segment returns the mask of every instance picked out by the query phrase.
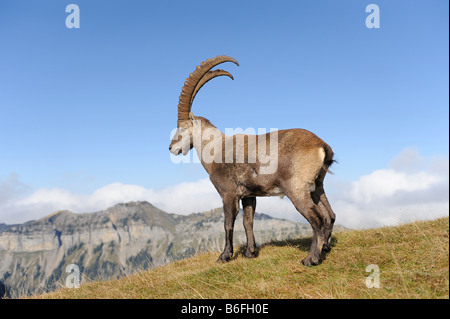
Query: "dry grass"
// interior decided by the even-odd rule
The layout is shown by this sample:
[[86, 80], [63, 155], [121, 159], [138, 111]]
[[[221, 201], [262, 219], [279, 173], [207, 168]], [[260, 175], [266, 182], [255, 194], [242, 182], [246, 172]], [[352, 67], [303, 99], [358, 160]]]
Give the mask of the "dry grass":
[[[310, 238], [271, 243], [261, 247], [259, 257], [255, 259], [245, 259], [240, 254], [240, 249], [236, 252], [234, 260], [226, 264], [215, 263], [219, 252], [204, 253], [151, 270], [142, 272], [112, 281], [83, 283], [79, 289], [63, 289], [51, 293], [35, 296], [35, 298], [205, 298], [381, 298], [449, 298], [449, 218], [443, 218], [434, 221], [418, 222], [400, 226], [357, 231], [349, 231], [336, 234], [334, 238], [334, 247], [323, 264], [312, 268], [304, 267], [299, 261], [306, 256], [310, 242]], [[365, 284], [368, 274], [365, 267], [370, 264], [377, 264], [380, 270], [380, 288], [367, 288]]]

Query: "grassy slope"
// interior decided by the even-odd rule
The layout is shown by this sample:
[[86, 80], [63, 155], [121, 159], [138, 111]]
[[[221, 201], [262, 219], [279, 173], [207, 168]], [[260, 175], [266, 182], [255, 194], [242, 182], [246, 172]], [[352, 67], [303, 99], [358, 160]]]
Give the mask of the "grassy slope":
[[[258, 259], [247, 259], [237, 254], [234, 260], [226, 264], [216, 263], [218, 252], [203, 253], [190, 258], [112, 281], [84, 283], [79, 289], [62, 289], [56, 292], [37, 296], [37, 298], [449, 298], [449, 218], [444, 218], [433, 221], [418, 222], [400, 226], [357, 231], [349, 231], [336, 234], [334, 238], [334, 248], [322, 265], [310, 268], [301, 265], [300, 260], [305, 257], [310, 243], [310, 238], [271, 243], [262, 247]], [[370, 264], [377, 264], [380, 269], [380, 288], [367, 288], [365, 284], [367, 275], [366, 266]]]

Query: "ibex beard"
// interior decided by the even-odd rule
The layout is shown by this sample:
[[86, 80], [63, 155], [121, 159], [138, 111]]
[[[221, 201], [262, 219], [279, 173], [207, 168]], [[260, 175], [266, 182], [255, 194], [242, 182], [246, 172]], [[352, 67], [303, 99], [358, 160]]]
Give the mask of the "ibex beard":
[[259, 135], [245, 134], [225, 135], [205, 118], [193, 115], [190, 111], [194, 97], [200, 88], [212, 78], [224, 75], [232, 77], [228, 72], [221, 70], [209, 71], [215, 66], [224, 62], [232, 62], [238, 65], [235, 59], [223, 55], [203, 62], [187, 79], [181, 93], [178, 108], [178, 121], [177, 130], [168, 149], [175, 155], [186, 154], [194, 147], [202, 165], [208, 173], [211, 181], [222, 198], [224, 211], [225, 247], [218, 260], [224, 262], [229, 261], [233, 255], [233, 232], [235, 220], [239, 210], [239, 201], [242, 202], [244, 217], [243, 221], [247, 242], [243, 255], [250, 258], [258, 256], [253, 230], [253, 221], [256, 205], [256, 196], [287, 196], [296, 208], [311, 224], [313, 232], [311, 246], [307, 257], [302, 260], [303, 264], [309, 266], [321, 263], [325, 252], [331, 249], [330, 241], [335, 217], [324, 191], [323, 182], [326, 174], [333, 161], [333, 151], [328, 145], [313, 133], [302, 129], [281, 130]]

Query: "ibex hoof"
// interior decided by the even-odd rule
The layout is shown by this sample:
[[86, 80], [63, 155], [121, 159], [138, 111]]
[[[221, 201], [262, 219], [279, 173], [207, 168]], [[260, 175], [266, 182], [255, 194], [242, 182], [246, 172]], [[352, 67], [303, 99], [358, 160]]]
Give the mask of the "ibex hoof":
[[217, 260], [217, 262], [221, 262], [223, 263], [227, 262], [231, 260], [232, 255], [228, 253], [222, 253]]
[[246, 250], [243, 253], [243, 257], [250, 258], [256, 258], [258, 256], [258, 252], [256, 251], [250, 252], [252, 251]]
[[304, 259], [302, 260], [302, 264], [309, 267], [310, 266], [314, 266], [318, 265], [322, 262], [322, 258], [315, 256], [309, 256], [309, 255]]

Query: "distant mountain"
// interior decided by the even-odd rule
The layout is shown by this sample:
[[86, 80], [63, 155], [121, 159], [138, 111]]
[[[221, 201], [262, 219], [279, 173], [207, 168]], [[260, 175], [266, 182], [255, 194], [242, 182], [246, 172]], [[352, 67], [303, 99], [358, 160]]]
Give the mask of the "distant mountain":
[[[169, 214], [146, 202], [131, 202], [124, 204], [119, 204], [105, 210], [93, 213], [75, 214], [69, 211], [60, 211], [41, 219], [15, 225], [0, 224], [0, 294], [9, 296], [31, 294], [40, 291], [51, 291], [64, 285], [67, 275], [66, 268], [70, 263], [78, 266], [82, 275], [82, 281], [91, 280], [103, 280], [116, 278], [141, 270], [156, 267], [172, 261], [187, 257], [202, 251], [221, 251], [224, 245], [223, 212], [221, 208], [202, 213], [186, 215]], [[310, 225], [273, 218], [267, 215], [255, 213], [254, 229], [256, 240], [259, 244], [268, 241], [294, 238], [311, 234]], [[235, 247], [246, 242], [241, 212], [236, 220], [235, 235]]]

